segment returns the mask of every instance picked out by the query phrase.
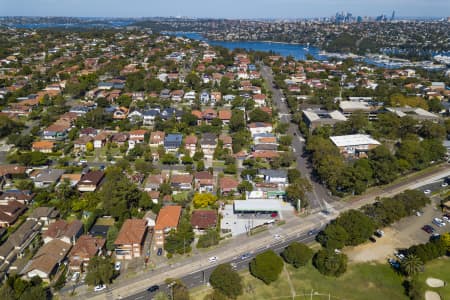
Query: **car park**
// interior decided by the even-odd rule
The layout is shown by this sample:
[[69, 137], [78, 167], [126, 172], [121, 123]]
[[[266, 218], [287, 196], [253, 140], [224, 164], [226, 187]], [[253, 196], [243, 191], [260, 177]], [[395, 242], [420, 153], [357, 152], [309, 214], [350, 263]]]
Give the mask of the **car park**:
[[106, 285], [102, 284], [98, 285], [94, 287], [94, 292], [98, 292], [102, 291], [106, 289]]
[[208, 260], [210, 263], [213, 263], [217, 261], [219, 259], [215, 256], [210, 257]]
[[154, 285], [150, 287], [147, 289], [147, 291], [152, 293], [157, 291], [159, 290], [159, 286], [158, 285]]

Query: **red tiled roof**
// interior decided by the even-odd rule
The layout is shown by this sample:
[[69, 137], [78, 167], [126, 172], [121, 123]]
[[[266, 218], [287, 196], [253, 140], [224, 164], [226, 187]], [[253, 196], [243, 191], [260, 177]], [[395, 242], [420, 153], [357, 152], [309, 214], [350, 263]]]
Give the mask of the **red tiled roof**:
[[116, 245], [142, 244], [147, 228], [147, 224], [146, 220], [140, 219], [127, 219], [122, 226], [114, 243]]
[[181, 214], [181, 206], [164, 206], [159, 212], [154, 229], [157, 230], [163, 230], [166, 228], [176, 228], [178, 225]]
[[205, 229], [213, 227], [215, 227], [217, 223], [217, 212], [213, 210], [195, 210], [197, 211], [193, 211], [191, 218], [191, 224], [194, 228], [201, 229]]

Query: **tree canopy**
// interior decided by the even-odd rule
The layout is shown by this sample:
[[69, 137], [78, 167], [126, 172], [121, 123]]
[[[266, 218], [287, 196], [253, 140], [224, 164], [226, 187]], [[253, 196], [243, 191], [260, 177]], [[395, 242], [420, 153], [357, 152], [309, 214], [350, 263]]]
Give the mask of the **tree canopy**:
[[261, 279], [265, 284], [269, 284], [277, 280], [283, 268], [283, 261], [280, 256], [278, 256], [273, 250], [269, 250], [264, 252], [257, 255], [250, 263], [250, 273], [257, 278]]

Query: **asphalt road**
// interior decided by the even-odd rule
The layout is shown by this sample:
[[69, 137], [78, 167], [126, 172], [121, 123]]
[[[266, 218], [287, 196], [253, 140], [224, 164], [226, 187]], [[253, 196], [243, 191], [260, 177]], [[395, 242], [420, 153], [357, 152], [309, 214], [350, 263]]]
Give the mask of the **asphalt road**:
[[[316, 234], [321, 228], [318, 228], [312, 235], [307, 233], [285, 239], [282, 238], [269, 247], [263, 247], [251, 252], [249, 257], [241, 260], [241, 256], [237, 256], [230, 260], [220, 262], [220, 264], [227, 263], [233, 264], [237, 270], [247, 269], [251, 260], [258, 254], [270, 249], [274, 250], [277, 253], [282, 252], [284, 248], [294, 241], [306, 243], [313, 241]], [[209, 267], [192, 273], [181, 278], [180, 279], [189, 289], [198, 286], [203, 285], [208, 283], [211, 274], [218, 264], [219, 263], [214, 263]], [[122, 299], [131, 300], [136, 300], [151, 299], [154, 294], [148, 291], [144, 291]], [[162, 291], [170, 295], [170, 289], [166, 283], [159, 286], [159, 291]]]
[[307, 193], [307, 197], [309, 202], [309, 206], [313, 211], [322, 210], [328, 210], [328, 204], [335, 201], [330, 192], [322, 185], [318, 182], [315, 181], [312, 175], [312, 168], [309, 163], [307, 158], [302, 156], [305, 143], [305, 141], [298, 128], [297, 124], [291, 123], [290, 115], [290, 111], [285, 102], [280, 99], [284, 96], [280, 90], [273, 87], [274, 82], [272, 72], [270, 68], [266, 66], [262, 66], [261, 70], [261, 74], [270, 88], [272, 93], [273, 104], [275, 105], [279, 112], [280, 118], [282, 122], [290, 124], [288, 131], [288, 134], [293, 137], [292, 146], [296, 155], [297, 167], [301, 174], [309, 179], [312, 185], [312, 191]]

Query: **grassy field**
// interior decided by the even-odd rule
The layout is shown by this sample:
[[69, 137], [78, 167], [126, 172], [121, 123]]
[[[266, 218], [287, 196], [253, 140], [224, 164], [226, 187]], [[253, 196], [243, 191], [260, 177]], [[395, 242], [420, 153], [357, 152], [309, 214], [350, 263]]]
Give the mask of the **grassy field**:
[[[293, 299], [297, 300], [318, 299], [352, 299], [377, 300], [381, 299], [386, 300], [395, 299], [397, 300], [408, 299], [404, 293], [404, 289], [402, 285], [402, 277], [398, 275], [386, 264], [366, 264], [353, 264], [349, 265], [348, 270], [344, 275], [338, 278], [323, 276], [311, 265], [298, 269], [288, 266], [277, 281], [269, 286], [254, 278], [247, 272], [241, 273], [244, 280], [244, 294], [237, 299], [241, 300], [268, 299]], [[208, 293], [208, 289], [195, 289], [192, 294], [192, 299], [201, 300]], [[295, 297], [292, 296], [295, 291]]]
[[[450, 285], [449, 287], [450, 279], [450, 258], [440, 258], [442, 259], [437, 259], [430, 262], [426, 264], [424, 272], [419, 274], [419, 281], [423, 283], [423, 290], [429, 290], [434, 291], [440, 294], [441, 299], [450, 299]], [[439, 288], [431, 288], [427, 286], [425, 281], [429, 277], [437, 278], [443, 280], [447, 283], [446, 286]]]

